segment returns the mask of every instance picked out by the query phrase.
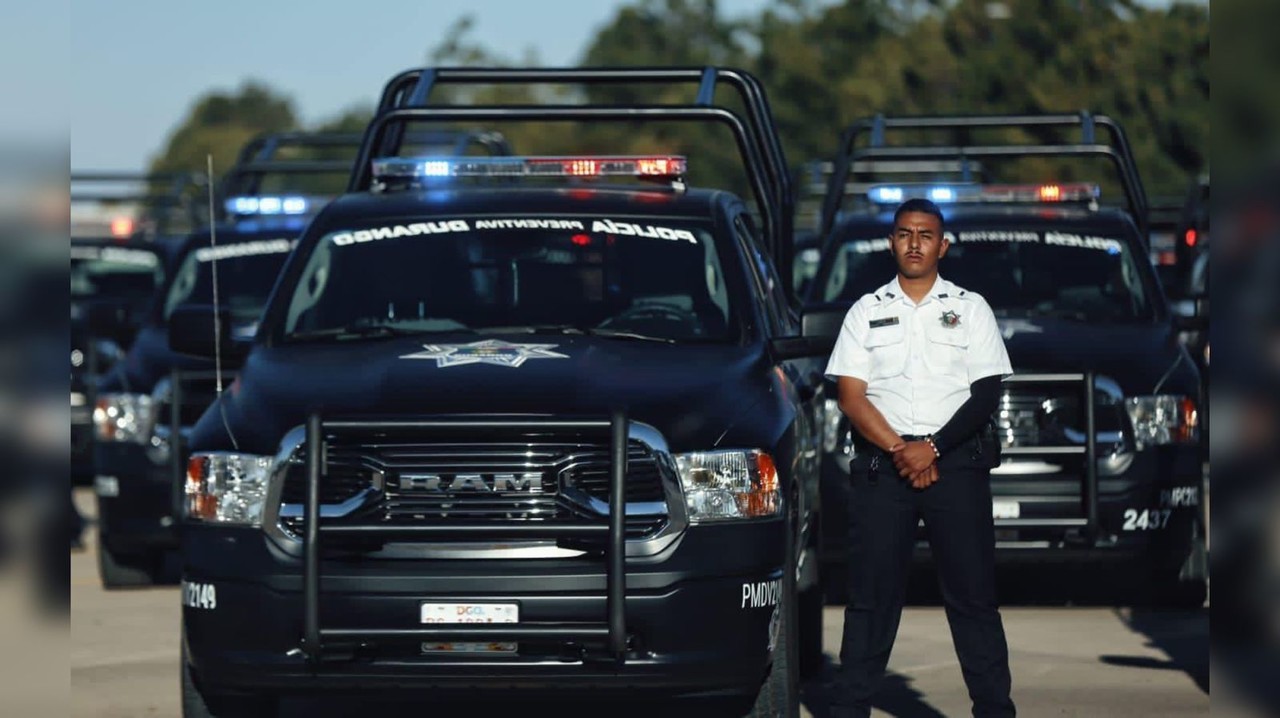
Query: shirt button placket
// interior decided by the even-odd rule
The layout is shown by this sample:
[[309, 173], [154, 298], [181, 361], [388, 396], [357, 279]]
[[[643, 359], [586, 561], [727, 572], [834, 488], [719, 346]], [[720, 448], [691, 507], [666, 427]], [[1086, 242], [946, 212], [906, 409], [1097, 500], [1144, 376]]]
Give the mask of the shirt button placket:
[[910, 414], [911, 432], [916, 434], [918, 429], [917, 412], [918, 398], [916, 394], [916, 388], [921, 374], [920, 357], [923, 344], [918, 317], [918, 306], [912, 303], [910, 307], [909, 315], [911, 338], [909, 347], [910, 377], [911, 381], [909, 383], [911, 396], [910, 407]]

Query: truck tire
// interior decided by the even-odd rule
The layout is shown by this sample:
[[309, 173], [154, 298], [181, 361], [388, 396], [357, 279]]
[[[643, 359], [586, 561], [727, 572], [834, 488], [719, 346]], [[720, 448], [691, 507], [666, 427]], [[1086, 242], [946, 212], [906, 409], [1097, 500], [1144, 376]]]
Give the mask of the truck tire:
[[1177, 571], [1169, 571], [1159, 576], [1151, 583], [1149, 601], [1152, 607], [1186, 611], [1196, 610], [1204, 607], [1208, 594], [1207, 582], [1201, 579], [1181, 580]]
[[108, 589], [117, 588], [150, 586], [156, 584], [161, 562], [160, 558], [149, 553], [136, 554], [121, 554], [114, 551], [104, 542], [99, 542], [97, 554], [100, 578], [104, 587]]
[[799, 680], [798, 671], [791, 660], [796, 654], [797, 633], [793, 622], [785, 617], [793, 613], [792, 598], [785, 590], [777, 607], [777, 614], [779, 622], [772, 667], [759, 692], [747, 718], [792, 718], [795, 714], [792, 706], [799, 703]]
[[[773, 614], [776, 628], [770, 671], [759, 691], [747, 718], [796, 718], [799, 714], [800, 684], [800, 654], [797, 577], [798, 563], [797, 549], [799, 519], [793, 507], [788, 514], [785, 554], [787, 558], [783, 571], [781, 596]], [[791, 506], [796, 507], [800, 502], [792, 500]]]
[[1208, 598], [1208, 582], [1204, 577], [1208, 575], [1208, 554], [1200, 522], [1198, 518], [1189, 525], [1189, 556], [1182, 562], [1175, 565], [1153, 566], [1147, 586], [1147, 603], [1153, 607], [1180, 610], [1196, 610], [1202, 608]]
[[258, 696], [216, 696], [203, 693], [187, 659], [184, 638], [180, 665], [182, 718], [273, 718], [278, 715], [278, 701], [270, 697]]

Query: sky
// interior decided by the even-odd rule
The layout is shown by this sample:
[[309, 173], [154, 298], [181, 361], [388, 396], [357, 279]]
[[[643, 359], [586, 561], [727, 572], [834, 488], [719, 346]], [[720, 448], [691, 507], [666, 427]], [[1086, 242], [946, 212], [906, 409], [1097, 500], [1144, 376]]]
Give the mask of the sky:
[[[519, 60], [531, 49], [543, 66], [574, 65], [597, 29], [611, 20], [623, 2], [616, 0], [216, 0], [70, 0], [69, 7], [54, 0], [52, 17], [70, 17], [70, 53], [63, 59], [48, 50], [51, 37], [9, 17], [0, 33], [0, 67], [19, 68], [38, 62], [51, 63], [55, 77], [64, 64], [71, 94], [22, 85], [22, 73], [6, 70], [5, 89], [17, 82], [19, 97], [33, 91], [49, 98], [37, 108], [0, 116], [0, 133], [70, 133], [73, 170], [141, 170], [158, 151], [196, 97], [210, 90], [233, 90], [248, 78], [258, 79], [291, 96], [302, 123], [310, 124], [329, 118], [354, 105], [374, 103], [384, 82], [398, 71], [425, 64], [428, 52], [444, 40], [445, 31], [462, 15], [472, 14], [476, 21], [471, 37], [502, 56]], [[758, 13], [769, 0], [719, 0], [720, 10], [727, 18]], [[1171, 0], [1146, 0], [1147, 4], [1164, 5]], [[36, 4], [17, 4], [8, 14]]]

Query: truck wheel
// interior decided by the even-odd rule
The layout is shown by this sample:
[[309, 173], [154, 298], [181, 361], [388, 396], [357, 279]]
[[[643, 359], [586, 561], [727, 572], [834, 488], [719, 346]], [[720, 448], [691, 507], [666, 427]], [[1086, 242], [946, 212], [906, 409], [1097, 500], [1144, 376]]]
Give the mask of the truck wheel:
[[207, 695], [201, 691], [198, 681], [187, 659], [184, 639], [180, 664], [182, 714], [183, 718], [274, 718], [278, 713], [278, 703], [274, 698], [259, 696], [223, 696]]
[[1191, 580], [1187, 581], [1179, 580], [1178, 573], [1174, 571], [1156, 579], [1151, 586], [1150, 602], [1153, 607], [1181, 610], [1196, 610], [1203, 607], [1208, 597], [1208, 586], [1204, 580]]
[[799, 702], [799, 676], [793, 661], [797, 640], [795, 626], [787, 618], [792, 612], [792, 598], [784, 591], [776, 610], [778, 623], [777, 636], [770, 673], [762, 685], [752, 708], [745, 718], [790, 718], [794, 715], [793, 706]]
[[1189, 555], [1181, 565], [1152, 567], [1148, 584], [1148, 603], [1155, 607], [1182, 610], [1194, 610], [1202, 608], [1208, 597], [1208, 583], [1204, 576], [1208, 575], [1208, 553], [1198, 519], [1190, 525]]
[[99, 572], [104, 588], [116, 588], [150, 586], [155, 584], [161, 561], [157, 556], [148, 553], [136, 554], [122, 554], [111, 550], [105, 542], [100, 542], [98, 548], [98, 558]]
[[801, 679], [808, 679], [820, 675], [824, 665], [823, 634], [824, 589], [820, 583], [800, 593], [798, 602], [799, 642], [799, 674]]

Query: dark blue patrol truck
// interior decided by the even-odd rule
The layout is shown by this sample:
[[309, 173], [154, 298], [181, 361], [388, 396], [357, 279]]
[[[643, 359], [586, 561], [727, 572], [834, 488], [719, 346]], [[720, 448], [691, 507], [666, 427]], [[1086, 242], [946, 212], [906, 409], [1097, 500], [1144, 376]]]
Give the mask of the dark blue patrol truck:
[[[228, 313], [228, 329], [239, 339], [254, 335], [261, 310], [283, 264], [307, 220], [325, 202], [325, 196], [288, 191], [291, 186], [338, 175], [342, 182], [349, 176], [356, 145], [350, 138], [347, 161], [279, 161], [264, 153], [313, 142], [323, 135], [290, 136], [287, 142], [273, 136], [253, 140], [219, 185], [213, 223], [178, 241], [165, 276], [148, 303], [129, 349], [94, 383], [92, 408], [92, 466], [99, 521], [99, 572], [105, 588], [146, 585], [169, 580], [167, 567], [178, 546], [176, 511], [183, 465], [180, 452], [172, 451], [173, 437], [185, 435], [216, 394], [215, 361], [175, 354], [169, 347], [169, 322], [180, 320], [192, 305], [204, 306], [217, 297]], [[118, 334], [123, 317], [100, 317], [94, 331]]]
[[[312, 220], [283, 270], [251, 344], [224, 333], [219, 344], [242, 364], [236, 382], [202, 417], [191, 434], [183, 507], [183, 703], [185, 716], [275, 715], [281, 697], [298, 694], [475, 696], [481, 690], [518, 698], [698, 699], [740, 715], [796, 715], [800, 663], [821, 654], [821, 598], [816, 568], [817, 441], [811, 363], [825, 349], [805, 338], [789, 287], [790, 215], [788, 176], [765, 95], [753, 76], [723, 69], [445, 70], [404, 72], [383, 93], [396, 99], [370, 123], [349, 189]], [[685, 176], [697, 159], [667, 154], [480, 157], [415, 156], [401, 141], [419, 124], [681, 122], [721, 125], [738, 144], [753, 202], [721, 189], [690, 187]], [[699, 89], [695, 104], [649, 106], [432, 106], [426, 101], [434, 84], [530, 83], [688, 85]], [[209, 356], [220, 308], [169, 333], [175, 351]], [[717, 86], [737, 92], [746, 111], [740, 115], [712, 103]]]
[[[893, 276], [896, 270], [888, 242], [894, 207], [912, 196], [931, 199], [943, 208], [950, 247], [939, 268], [943, 277], [984, 297], [996, 315], [1013, 367], [992, 425], [1002, 445], [1002, 462], [991, 474], [999, 562], [1118, 564], [1136, 580], [1139, 598], [1173, 606], [1200, 606], [1206, 597], [1206, 529], [1202, 500], [1203, 445], [1200, 439], [1200, 379], [1196, 364], [1177, 336], [1190, 322], [1173, 314], [1148, 256], [1146, 197], [1123, 130], [1107, 116], [1081, 115], [871, 118], [852, 125], [843, 138], [824, 208], [824, 252], [808, 296], [815, 318], [823, 306], [832, 336], [849, 305]], [[839, 577], [845, 549], [844, 523], [849, 465], [858, 453], [857, 439], [832, 401], [825, 414], [823, 500], [825, 523], [822, 552], [829, 577]], [[1110, 168], [1095, 179], [1012, 184], [995, 179], [1025, 157], [1102, 161]], [[984, 178], [881, 177], [855, 169], [926, 160], [982, 164]], [[1038, 145], [980, 138], [1012, 128], [1051, 138]], [[954, 133], [970, 139], [953, 145], [924, 144]], [[1097, 182], [1107, 182], [1121, 197], [1110, 202]], [[1057, 131], [1079, 133], [1076, 137], [1058, 138]]]

